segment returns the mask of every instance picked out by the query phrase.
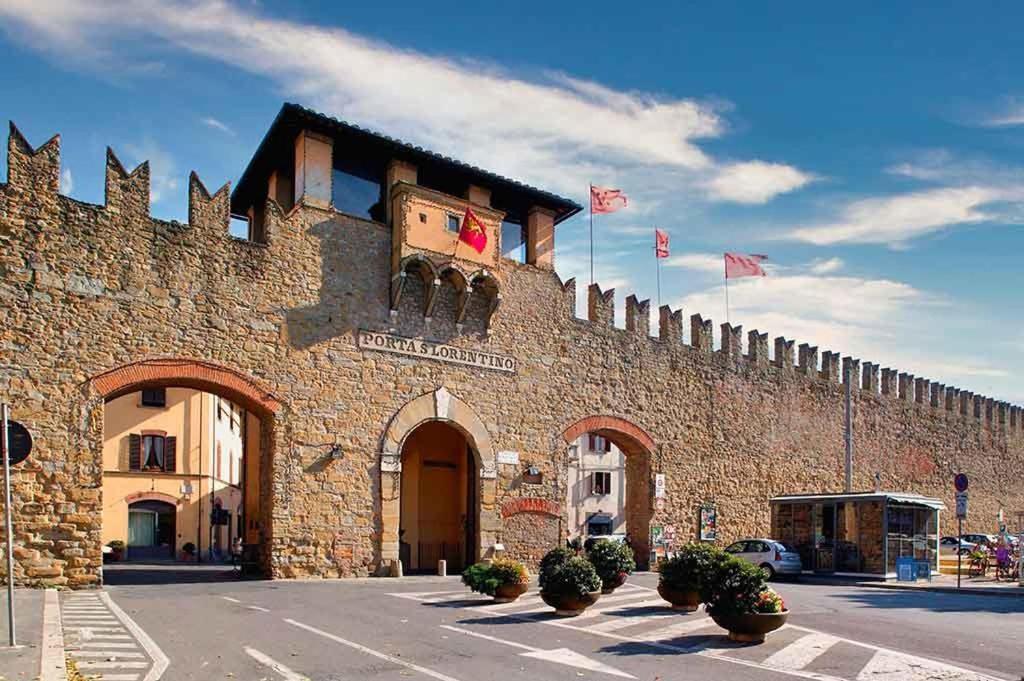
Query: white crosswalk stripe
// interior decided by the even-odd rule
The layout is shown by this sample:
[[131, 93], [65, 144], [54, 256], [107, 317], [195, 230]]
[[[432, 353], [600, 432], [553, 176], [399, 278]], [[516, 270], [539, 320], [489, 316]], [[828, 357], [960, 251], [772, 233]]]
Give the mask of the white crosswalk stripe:
[[807, 634], [774, 653], [764, 660], [763, 664], [773, 667], [796, 670], [804, 668], [839, 642], [839, 638], [826, 634]]
[[122, 610], [104, 593], [100, 595], [71, 595], [66, 598], [61, 611], [66, 653], [88, 678], [101, 678], [105, 681], [158, 681], [168, 662], [157, 647], [156, 652], [162, 659], [157, 663], [153, 652], [154, 644]]
[[[702, 613], [682, 613], [669, 610], [668, 604], [653, 596], [653, 590], [626, 585], [611, 595], [605, 595], [582, 615], [572, 618], [552, 618], [547, 615], [553, 610], [541, 600], [538, 591], [532, 591], [514, 602], [505, 604], [481, 603], [482, 597], [467, 591], [396, 593], [390, 595], [444, 607], [463, 607], [471, 612], [570, 629], [622, 642], [633, 642], [651, 646], [654, 654], [659, 650], [685, 652], [788, 676], [819, 681], [876, 681], [882, 678], [906, 681], [998, 681], [992, 677], [969, 670], [792, 625], [787, 626], [769, 635], [765, 643], [755, 647], [732, 643], [710, 617]], [[827, 661], [840, 642], [872, 651], [862, 669], [849, 678], [842, 679], [812, 669], [828, 667]], [[816, 663], [825, 660], [822, 667]]]

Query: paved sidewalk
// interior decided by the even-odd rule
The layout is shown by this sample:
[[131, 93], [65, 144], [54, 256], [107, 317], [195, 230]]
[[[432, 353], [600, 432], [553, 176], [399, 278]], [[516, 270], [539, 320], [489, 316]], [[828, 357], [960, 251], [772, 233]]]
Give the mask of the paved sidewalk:
[[44, 591], [35, 589], [16, 589], [14, 598], [15, 606], [17, 642], [20, 646], [14, 649], [8, 648], [9, 635], [7, 624], [7, 593], [5, 585], [0, 591], [0, 681], [18, 681], [38, 679], [40, 668], [42, 621]]
[[991, 577], [981, 577], [969, 578], [965, 576], [961, 578], [961, 586], [958, 591], [956, 575], [934, 575], [931, 581], [921, 580], [914, 582], [845, 579], [840, 577], [811, 575], [805, 575], [801, 580], [811, 583], [853, 585], [871, 588], [903, 590], [926, 591], [949, 593], [968, 593], [974, 595], [987, 595], [1013, 597], [1024, 597], [1024, 587], [1019, 586], [1018, 581], [997, 581]]

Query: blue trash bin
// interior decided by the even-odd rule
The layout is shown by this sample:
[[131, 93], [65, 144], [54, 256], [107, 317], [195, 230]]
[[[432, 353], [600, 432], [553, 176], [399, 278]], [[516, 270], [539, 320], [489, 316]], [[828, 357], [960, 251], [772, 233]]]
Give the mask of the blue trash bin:
[[932, 564], [926, 560], [917, 560], [916, 565], [917, 570], [916, 573], [917, 578], [922, 580], [931, 581], [932, 577]]
[[897, 557], [896, 562], [897, 581], [904, 582], [915, 582], [917, 578], [917, 568], [913, 557]]

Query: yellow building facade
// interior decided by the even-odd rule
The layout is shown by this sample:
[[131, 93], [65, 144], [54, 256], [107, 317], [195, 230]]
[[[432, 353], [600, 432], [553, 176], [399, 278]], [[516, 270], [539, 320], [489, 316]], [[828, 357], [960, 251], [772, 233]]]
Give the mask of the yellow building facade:
[[233, 539], [244, 533], [243, 498], [247, 428], [251, 428], [252, 417], [240, 407], [216, 395], [187, 388], [167, 387], [133, 392], [107, 402], [104, 410], [103, 543], [124, 542], [123, 559], [131, 561], [150, 560], [190, 560], [211, 561], [228, 560]]

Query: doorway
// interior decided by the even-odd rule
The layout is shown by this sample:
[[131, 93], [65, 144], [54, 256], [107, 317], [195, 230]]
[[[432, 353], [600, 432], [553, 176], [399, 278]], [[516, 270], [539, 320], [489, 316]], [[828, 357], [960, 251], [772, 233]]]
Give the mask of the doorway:
[[400, 529], [399, 554], [408, 572], [435, 572], [440, 560], [446, 560], [448, 572], [457, 573], [476, 560], [478, 527], [478, 488], [479, 468], [476, 455], [461, 432], [451, 425], [440, 421], [429, 421], [414, 429], [402, 447]]
[[174, 559], [175, 540], [176, 508], [169, 503], [149, 500], [134, 503], [129, 506], [128, 517], [127, 559], [133, 561], [160, 560], [170, 560]]

